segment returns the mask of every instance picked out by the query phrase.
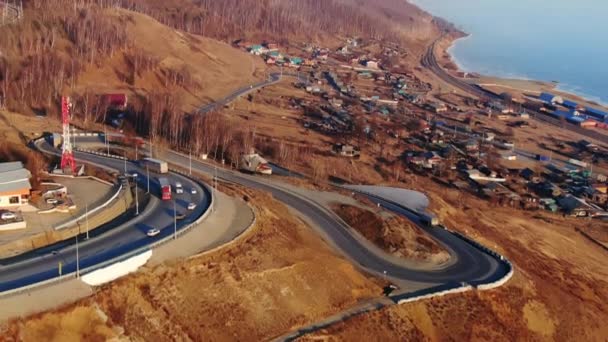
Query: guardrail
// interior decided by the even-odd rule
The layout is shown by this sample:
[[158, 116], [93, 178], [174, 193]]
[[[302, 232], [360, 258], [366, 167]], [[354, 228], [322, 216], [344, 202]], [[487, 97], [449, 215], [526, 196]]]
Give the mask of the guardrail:
[[[79, 270], [78, 275], [80, 276], [110, 265], [115, 263], [120, 262], [147, 251], [153, 249], [157, 248], [171, 241], [180, 237], [188, 232], [207, 218], [211, 214], [215, 199], [212, 195], [211, 189], [205, 184], [195, 180], [204, 190], [210, 199], [209, 207], [207, 209], [197, 220], [190, 224], [179, 229], [176, 234], [169, 235], [149, 245], [142, 247], [105, 261]], [[60, 276], [56, 277], [32, 284], [6, 291], [0, 293], [0, 297], [4, 297], [19, 294], [30, 290], [52, 285], [73, 278], [77, 278], [76, 271], [73, 271]], [[181, 171], [176, 173], [184, 175]]]
[[[495, 288], [500, 286], [507, 282], [513, 275], [514, 271], [513, 265], [503, 256], [497, 252], [485, 246], [461, 233], [449, 229], [442, 225], [436, 227], [446, 230], [461, 239], [487, 254], [488, 254], [504, 263], [509, 271], [502, 277], [492, 283], [483, 283], [479, 281], [470, 282], [471, 285], [480, 290], [485, 290]], [[347, 188], [347, 189], [375, 198], [380, 199], [391, 204], [404, 209], [416, 216], [420, 219], [426, 213], [421, 213], [405, 206], [368, 192]], [[461, 287], [456, 287], [455, 289], [451, 289], [450, 291], [454, 291]]]

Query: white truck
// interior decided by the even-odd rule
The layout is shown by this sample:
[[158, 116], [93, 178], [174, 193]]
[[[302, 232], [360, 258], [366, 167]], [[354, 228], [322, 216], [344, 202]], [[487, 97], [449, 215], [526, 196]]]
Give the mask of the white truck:
[[243, 154], [241, 157], [241, 167], [244, 171], [252, 173], [258, 173], [268, 175], [272, 175], [272, 169], [268, 162], [263, 158], [256, 153], [251, 153], [249, 154]]
[[168, 164], [164, 161], [159, 160], [151, 158], [145, 158], [140, 161], [140, 166], [141, 164], [142, 168], [146, 168], [153, 172], [162, 174], [167, 173], [168, 173]]

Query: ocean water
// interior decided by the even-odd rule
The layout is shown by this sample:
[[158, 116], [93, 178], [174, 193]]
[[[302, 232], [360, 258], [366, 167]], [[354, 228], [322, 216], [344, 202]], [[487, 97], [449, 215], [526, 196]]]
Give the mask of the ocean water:
[[553, 81], [559, 81], [559, 89], [577, 94], [600, 103], [608, 104], [608, 0], [410, 0], [415, 4], [432, 14], [448, 20], [471, 35], [455, 42], [450, 51], [457, 65], [463, 70], [501, 77]]

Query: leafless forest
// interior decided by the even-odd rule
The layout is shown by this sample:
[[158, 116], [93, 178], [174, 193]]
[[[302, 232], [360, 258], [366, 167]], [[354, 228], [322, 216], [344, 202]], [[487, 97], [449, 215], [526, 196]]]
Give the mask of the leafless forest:
[[[327, 35], [350, 35], [398, 41], [417, 28], [410, 12], [416, 10], [402, 0], [363, 1], [358, 0], [88, 0], [24, 0], [25, 19], [20, 22], [0, 29], [0, 108], [16, 111], [43, 112], [57, 116], [61, 94], [72, 94], [75, 120], [84, 126], [105, 121], [108, 108], [96, 94], [84, 93], [77, 94], [72, 91], [83, 71], [89, 66], [101, 65], [109, 58], [121, 53], [131, 70], [131, 75], [124, 75], [124, 82], [128, 84], [144, 72], [154, 72], [163, 79], [166, 88], [130, 102], [128, 124], [134, 132], [157, 139], [166, 139], [170, 144], [193, 147], [196, 152], [209, 152], [234, 161], [234, 156], [254, 143], [255, 132], [237, 133], [215, 113], [203, 116], [194, 113], [187, 115], [179, 111], [180, 100], [172, 89], [180, 87], [196, 91], [196, 86], [184, 70], [160, 69], [158, 61], [133, 47], [126, 32], [126, 18], [106, 15], [109, 8], [122, 8], [146, 14], [173, 28], [191, 33], [228, 41], [239, 38], [266, 37], [279, 40]], [[290, 146], [282, 146], [269, 152], [288, 158]]]

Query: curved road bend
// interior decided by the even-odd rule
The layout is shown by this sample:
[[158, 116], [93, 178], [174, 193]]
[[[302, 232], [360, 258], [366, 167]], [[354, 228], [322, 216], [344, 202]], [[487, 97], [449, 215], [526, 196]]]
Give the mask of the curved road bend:
[[[323, 207], [312, 198], [306, 197], [281, 186], [279, 182], [270, 181], [260, 177], [247, 175], [223, 169], [217, 168], [218, 177], [226, 181], [269, 192], [278, 200], [293, 208], [313, 224], [321, 233], [329, 238], [332, 244], [358, 265], [367, 271], [382, 276], [385, 270], [391, 279], [441, 284], [448, 282], [464, 282], [475, 284], [491, 282], [501, 278], [508, 272], [508, 268], [505, 264], [454, 235], [446, 230], [439, 228], [428, 229], [431, 235], [442, 243], [447, 245], [454, 253], [455, 260], [444, 268], [429, 270], [408, 268], [389, 261], [387, 257], [372, 252], [357, 239], [346, 225], [327, 209]], [[190, 158], [169, 150], [163, 157], [169, 162], [184, 167], [188, 167]], [[192, 164], [193, 170], [210, 175], [214, 174], [214, 166], [193, 159]], [[406, 214], [407, 210], [396, 205], [383, 201], [386, 207], [399, 213]]]
[[[83, 241], [82, 233], [79, 243], [79, 265], [80, 269], [95, 265], [137, 249], [151, 244], [174, 233], [173, 201], [162, 201], [153, 195], [147, 207], [135, 218], [88, 240]], [[75, 243], [72, 244], [61, 244], [57, 250], [41, 249], [41, 253], [30, 253], [31, 258], [24, 258], [0, 260], [0, 292], [21, 287], [57, 277], [59, 264], [61, 261], [64, 275], [76, 271], [76, 254]], [[173, 194], [175, 201], [177, 212], [188, 214], [185, 219], [177, 221], [177, 230], [182, 229], [188, 224], [194, 221], [206, 211], [210, 204], [210, 195], [207, 190], [197, 183], [180, 175], [170, 173], [162, 176], [168, 177], [172, 185], [178, 180], [184, 185], [184, 194]], [[75, 151], [75, 158], [80, 161], [104, 166], [124, 172], [124, 161]], [[147, 188], [146, 172], [133, 163], [127, 162], [127, 172], [131, 174], [138, 173], [138, 185], [142, 190]], [[150, 193], [155, 194], [160, 193], [157, 177], [151, 178], [150, 185]], [[57, 150], [45, 143], [38, 146], [43, 152], [50, 154], [58, 154]], [[156, 228], [162, 231], [156, 237], [149, 237], [145, 234], [149, 228]], [[194, 211], [188, 211], [187, 207], [190, 202], [198, 203]], [[189, 193], [192, 188], [197, 189], [197, 194]]]
[[[466, 93], [482, 98], [485, 97], [502, 102], [502, 98], [479, 87], [461, 80], [451, 75], [442, 68], [436, 60], [435, 49], [436, 43], [444, 37], [440, 36], [428, 48], [421, 60], [421, 65], [431, 71], [435, 76], [454, 87], [459, 89]], [[530, 108], [526, 108], [532, 115], [535, 120], [570, 130], [584, 136], [600, 141], [604, 143], [608, 143], [608, 136], [599, 132], [583, 128], [579, 126], [569, 123], [563, 123], [559, 120], [541, 112], [536, 111]]]

